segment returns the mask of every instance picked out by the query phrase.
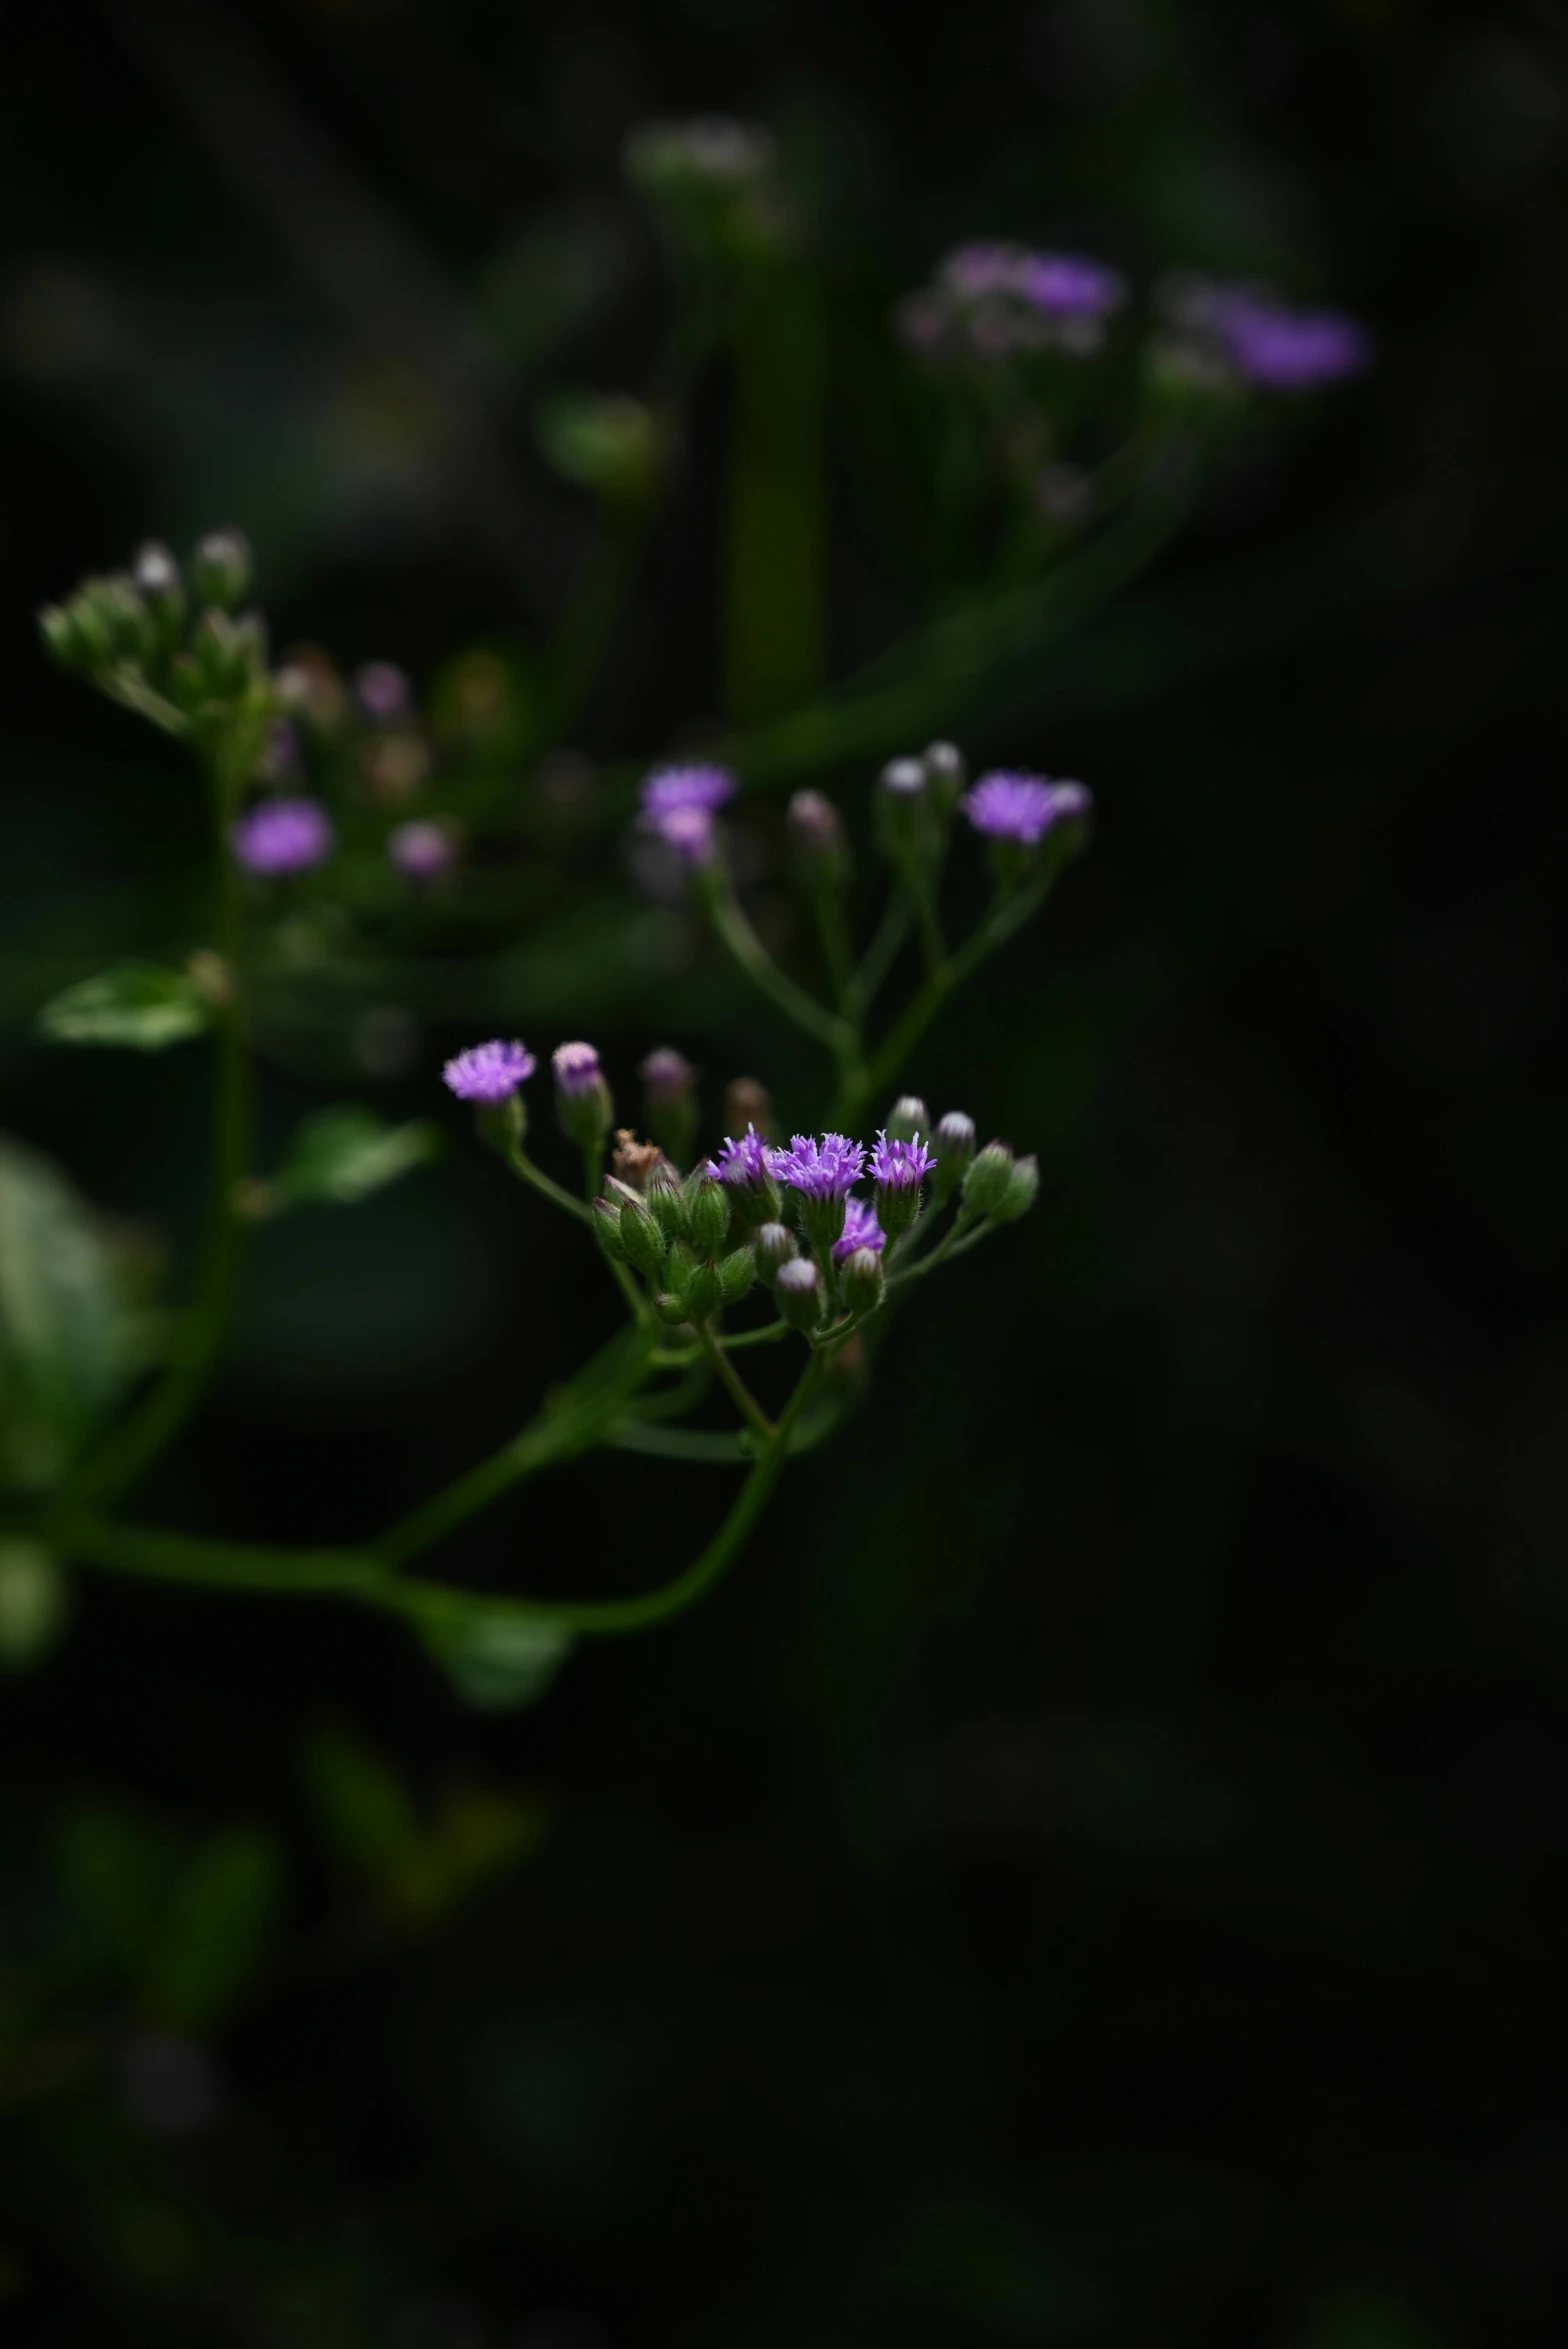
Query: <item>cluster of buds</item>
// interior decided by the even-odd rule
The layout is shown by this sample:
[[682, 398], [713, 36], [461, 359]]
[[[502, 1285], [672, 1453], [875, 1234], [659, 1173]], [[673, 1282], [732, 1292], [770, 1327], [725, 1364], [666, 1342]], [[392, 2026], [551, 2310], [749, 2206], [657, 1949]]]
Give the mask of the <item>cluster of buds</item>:
[[628, 178], [655, 210], [672, 241], [695, 253], [745, 255], [776, 251], [789, 235], [789, 222], [778, 179], [776, 142], [766, 128], [725, 117], [699, 117], [682, 121], [655, 121], [640, 126], [629, 139], [624, 158]]
[[1053, 351], [1075, 358], [1091, 357], [1102, 348], [1110, 320], [1126, 301], [1126, 284], [1117, 272], [1093, 258], [996, 242], [978, 242], [955, 247], [939, 264], [929, 284], [904, 299], [896, 314], [896, 326], [908, 349], [932, 360], [971, 358], [992, 362], [1023, 352]]
[[65, 602], [45, 607], [39, 615], [43, 639], [56, 660], [110, 697], [149, 716], [170, 732], [207, 740], [243, 719], [259, 747], [273, 708], [266, 629], [258, 613], [239, 611], [250, 591], [254, 569], [248, 544], [238, 531], [224, 529], [201, 539], [184, 569], [168, 547], [153, 541], [141, 547], [128, 571], [87, 579]]
[[[604, 1254], [639, 1278], [661, 1322], [700, 1327], [744, 1300], [759, 1281], [773, 1294], [779, 1318], [817, 1342], [836, 1341], [884, 1304], [891, 1271], [930, 1215], [956, 1205], [954, 1230], [1013, 1222], [1032, 1205], [1038, 1186], [1037, 1164], [996, 1141], [977, 1151], [973, 1120], [953, 1111], [933, 1125], [922, 1100], [901, 1097], [871, 1145], [832, 1131], [775, 1145], [753, 1124], [686, 1172], [658, 1142], [641, 1142], [629, 1128], [617, 1133], [612, 1172], [590, 1206], [593, 1229]], [[521, 1041], [495, 1039], [470, 1048], [445, 1064], [444, 1080], [454, 1095], [476, 1106], [486, 1133], [514, 1149], [527, 1131], [521, 1091], [538, 1062]], [[578, 1041], [557, 1047], [552, 1057], [559, 1123], [585, 1153], [602, 1146], [614, 1108], [595, 1047]], [[681, 1115], [693, 1114], [694, 1071], [674, 1049], [661, 1046], [641, 1064], [649, 1098], [678, 1093]]]

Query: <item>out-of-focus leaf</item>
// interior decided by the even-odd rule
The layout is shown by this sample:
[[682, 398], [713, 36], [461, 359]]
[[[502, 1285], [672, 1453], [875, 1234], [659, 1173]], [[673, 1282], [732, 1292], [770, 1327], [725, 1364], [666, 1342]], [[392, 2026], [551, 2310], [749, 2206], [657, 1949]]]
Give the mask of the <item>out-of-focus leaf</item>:
[[302, 1122], [288, 1160], [266, 1188], [273, 1211], [311, 1203], [352, 1204], [434, 1157], [441, 1147], [437, 1128], [422, 1122], [390, 1126], [370, 1110], [351, 1104], [323, 1109]]
[[69, 1605], [69, 1587], [57, 1557], [42, 1545], [27, 1540], [0, 1540], [0, 1669], [25, 1670], [43, 1658], [55, 1644], [64, 1625]]
[[138, 1979], [145, 1978], [155, 1963], [161, 1926], [178, 1881], [178, 1851], [172, 1839], [155, 1824], [122, 1809], [96, 1803], [74, 1805], [63, 1821], [59, 1847], [59, 1873], [66, 1897], [104, 1952]]
[[212, 1005], [188, 975], [151, 963], [130, 960], [67, 988], [44, 1005], [37, 1018], [41, 1032], [52, 1041], [71, 1044], [125, 1047], [146, 1051], [159, 1051], [203, 1032], [212, 1024]]
[[304, 1744], [300, 1761], [304, 1787], [317, 1831], [330, 1856], [346, 1874], [403, 1903], [423, 1869], [422, 1831], [415, 1805], [389, 1763], [362, 1739], [340, 1726], [324, 1725], [311, 1732]]
[[229, 2014], [264, 1965], [279, 1922], [285, 1888], [284, 1860], [274, 1837], [263, 1828], [236, 1824], [204, 1844], [185, 1869], [177, 1895], [164, 1914], [147, 1991], [162, 2023], [197, 2034], [214, 2028]]
[[611, 499], [635, 499], [645, 496], [652, 487], [660, 462], [658, 426], [652, 412], [634, 397], [575, 390], [556, 392], [538, 405], [535, 422], [539, 445], [548, 462], [563, 478]]
[[428, 1625], [424, 1631], [425, 1645], [465, 1701], [480, 1710], [519, 1709], [537, 1700], [549, 1686], [574, 1644], [570, 1634], [545, 1625], [499, 1614]]
[[123, 1298], [115, 1257], [90, 1212], [52, 1164], [9, 1140], [0, 1139], [0, 1483], [37, 1489], [55, 1480], [114, 1401], [135, 1365], [135, 1332]]

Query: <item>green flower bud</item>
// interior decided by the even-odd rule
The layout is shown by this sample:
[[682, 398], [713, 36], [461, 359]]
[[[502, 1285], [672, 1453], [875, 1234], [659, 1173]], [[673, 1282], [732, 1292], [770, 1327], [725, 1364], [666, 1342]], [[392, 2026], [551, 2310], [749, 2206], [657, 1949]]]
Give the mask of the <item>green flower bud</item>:
[[204, 610], [193, 633], [191, 648], [201, 685], [207, 698], [227, 701], [237, 696], [245, 687], [249, 672], [246, 650], [231, 617], [221, 609]]
[[951, 742], [939, 741], [927, 745], [921, 760], [932, 799], [944, 814], [950, 815], [956, 807], [967, 780], [966, 762], [961, 751]]
[[1034, 1205], [1039, 1190], [1039, 1175], [1037, 1157], [1029, 1155], [1015, 1162], [1003, 1202], [994, 1212], [994, 1220], [1005, 1223], [1017, 1220]]
[[950, 1112], [940, 1120], [931, 1138], [931, 1146], [936, 1162], [933, 1177], [933, 1192], [937, 1205], [944, 1204], [962, 1179], [974, 1156], [976, 1143], [974, 1121], [962, 1112]]
[[807, 1331], [814, 1329], [821, 1318], [822, 1286], [817, 1267], [811, 1259], [797, 1256], [780, 1267], [776, 1284], [776, 1298], [782, 1318], [792, 1326]]
[[722, 1257], [716, 1267], [722, 1303], [727, 1306], [737, 1304], [748, 1294], [755, 1282], [757, 1269], [755, 1251], [749, 1247], [742, 1247]]
[[888, 1117], [884, 1131], [888, 1140], [909, 1142], [919, 1138], [928, 1138], [930, 1134], [929, 1112], [923, 1100], [913, 1096], [904, 1096], [897, 1101]]
[[885, 1277], [880, 1253], [867, 1248], [859, 1248], [849, 1256], [842, 1268], [841, 1277], [844, 1300], [850, 1312], [858, 1318], [875, 1311], [884, 1298]]
[[694, 1244], [707, 1255], [714, 1255], [723, 1245], [730, 1228], [730, 1200], [724, 1184], [705, 1174], [699, 1174], [687, 1180], [686, 1201], [688, 1225]]
[[557, 1047], [552, 1057], [558, 1119], [563, 1131], [585, 1151], [596, 1147], [608, 1132], [613, 1119], [613, 1104], [594, 1046], [576, 1040]]
[[87, 649], [83, 641], [76, 614], [68, 607], [49, 605], [39, 609], [38, 620], [41, 634], [48, 652], [63, 668], [79, 673], [91, 665]]
[[964, 1205], [976, 1214], [994, 1217], [1004, 1204], [1014, 1172], [1013, 1156], [1007, 1145], [999, 1141], [994, 1141], [980, 1151], [969, 1167], [963, 1182]]
[[666, 1240], [671, 1241], [688, 1238], [687, 1202], [680, 1178], [675, 1169], [665, 1161], [650, 1169], [645, 1192], [648, 1207]]
[[771, 1221], [763, 1224], [756, 1234], [756, 1256], [758, 1267], [764, 1279], [772, 1283], [782, 1265], [798, 1257], [799, 1247], [793, 1233], [782, 1223]]
[[712, 1262], [702, 1261], [692, 1267], [681, 1288], [681, 1298], [687, 1317], [698, 1322], [707, 1320], [720, 1304], [722, 1293], [718, 1270]]
[[627, 1260], [650, 1279], [662, 1273], [667, 1253], [666, 1236], [648, 1205], [640, 1201], [626, 1200], [620, 1207], [618, 1221], [619, 1239]]
[[183, 618], [185, 606], [184, 586], [176, 559], [168, 547], [158, 542], [148, 541], [139, 549], [133, 563], [131, 576], [135, 587], [160, 625], [160, 632], [167, 642], [173, 640]]
[[664, 1293], [654, 1297], [654, 1308], [661, 1321], [671, 1327], [679, 1327], [685, 1324], [688, 1318], [686, 1307], [682, 1299], [674, 1294]]
[[208, 534], [197, 544], [190, 563], [191, 581], [198, 602], [223, 610], [233, 610], [248, 594], [253, 578], [253, 561], [248, 541], [238, 529], [225, 529]]
[[601, 1196], [592, 1201], [592, 1211], [595, 1233], [607, 1256], [616, 1261], [624, 1261], [627, 1253], [621, 1234], [622, 1205], [609, 1198]]

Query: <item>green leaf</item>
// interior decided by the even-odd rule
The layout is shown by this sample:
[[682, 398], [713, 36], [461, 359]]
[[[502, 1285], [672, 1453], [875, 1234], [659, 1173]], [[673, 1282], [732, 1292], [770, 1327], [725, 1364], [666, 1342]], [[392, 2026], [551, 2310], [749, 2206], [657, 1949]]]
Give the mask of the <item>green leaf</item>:
[[135, 1367], [136, 1335], [114, 1253], [89, 1210], [52, 1164], [13, 1142], [0, 1137], [0, 1483], [37, 1489], [55, 1481], [119, 1395]]
[[570, 1634], [545, 1624], [497, 1612], [434, 1621], [422, 1627], [425, 1645], [465, 1702], [481, 1710], [519, 1709], [542, 1697], [574, 1645]]
[[40, 1031], [52, 1041], [71, 1044], [125, 1047], [147, 1051], [161, 1050], [205, 1031], [212, 1024], [212, 1005], [189, 976], [151, 963], [128, 961], [65, 989], [43, 1006], [39, 1014]]
[[423, 1122], [391, 1127], [371, 1111], [356, 1105], [343, 1105], [318, 1111], [301, 1124], [288, 1159], [266, 1189], [274, 1212], [308, 1203], [352, 1204], [434, 1157], [441, 1147], [438, 1129]]
[[339, 1725], [323, 1725], [311, 1731], [301, 1750], [301, 1774], [314, 1825], [330, 1857], [345, 1874], [404, 1904], [422, 1880], [425, 1861], [423, 1830], [415, 1805], [390, 1764], [363, 1739]]
[[285, 1887], [284, 1861], [275, 1838], [264, 1828], [236, 1824], [206, 1842], [186, 1868], [176, 1896], [166, 1911], [146, 1992], [163, 2024], [199, 2034], [214, 2029], [232, 2011], [266, 1962], [281, 1917]]
[[22, 1672], [43, 1659], [56, 1642], [64, 1626], [69, 1606], [69, 1588], [59, 1561], [51, 1551], [32, 1541], [0, 1538], [0, 1668]]

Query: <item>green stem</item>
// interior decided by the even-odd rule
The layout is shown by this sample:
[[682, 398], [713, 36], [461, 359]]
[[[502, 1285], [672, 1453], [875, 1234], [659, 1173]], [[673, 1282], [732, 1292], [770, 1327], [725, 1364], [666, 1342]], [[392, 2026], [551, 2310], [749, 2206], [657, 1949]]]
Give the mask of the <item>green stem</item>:
[[202, 1259], [194, 1297], [178, 1336], [175, 1358], [159, 1380], [86, 1463], [61, 1499], [66, 1514], [84, 1501], [102, 1503], [128, 1489], [180, 1430], [201, 1397], [220, 1351], [233, 1296], [245, 1225], [237, 1207], [237, 1194], [248, 1163], [252, 1121], [250, 1073], [241, 994], [242, 876], [227, 847], [227, 831], [244, 779], [219, 752], [210, 761], [217, 855], [214, 907], [215, 948], [228, 980], [228, 998], [216, 1008], [210, 1161]]
[[593, 1220], [591, 1208], [575, 1197], [536, 1166], [519, 1143], [513, 1143], [506, 1152], [508, 1162], [519, 1178], [537, 1190], [554, 1204], [579, 1220], [591, 1225]]
[[716, 1340], [706, 1322], [697, 1324], [699, 1344], [749, 1427], [767, 1444], [774, 1440], [777, 1430], [758, 1404], [728, 1356]]
[[741, 968], [756, 986], [785, 1016], [841, 1057], [853, 1051], [854, 1037], [848, 1023], [799, 987], [771, 958], [726, 882], [714, 891], [709, 908], [716, 934]]

